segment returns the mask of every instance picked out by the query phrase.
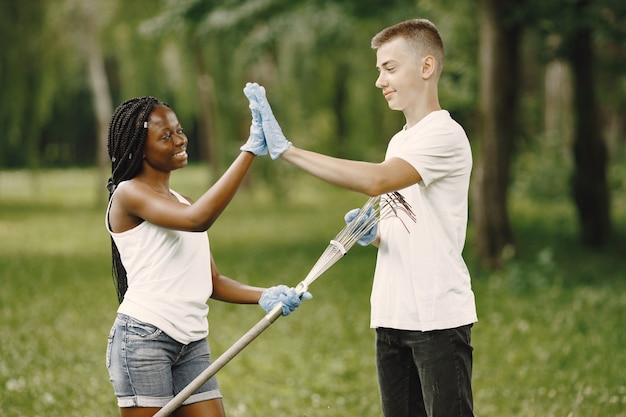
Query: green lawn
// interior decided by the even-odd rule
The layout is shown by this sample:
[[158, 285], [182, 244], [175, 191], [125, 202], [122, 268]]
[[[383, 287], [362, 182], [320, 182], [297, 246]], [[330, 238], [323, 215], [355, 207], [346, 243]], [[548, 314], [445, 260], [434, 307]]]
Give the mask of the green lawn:
[[[604, 252], [585, 251], [577, 242], [575, 214], [569, 204], [514, 201], [512, 207], [519, 257], [504, 270], [489, 274], [475, 265], [470, 242], [466, 254], [472, 271], [479, 315], [473, 334], [475, 353], [474, 387], [476, 415], [483, 417], [524, 416], [626, 416], [626, 337], [623, 332], [626, 315], [626, 212], [623, 200], [615, 199], [616, 241]], [[94, 173], [88, 170], [44, 171], [35, 182], [25, 172], [0, 173], [0, 271], [3, 283], [0, 295], [0, 416], [119, 416], [104, 364], [105, 340], [117, 306], [111, 275], [109, 240], [104, 227], [104, 207], [94, 207]], [[256, 417], [380, 416], [374, 364], [373, 332], [369, 327], [369, 293], [376, 249], [357, 246], [310, 287], [314, 298], [288, 318], [281, 318], [218, 373], [228, 416]], [[290, 178], [280, 182], [290, 188], [275, 192], [254, 178], [239, 194], [209, 232], [214, 256], [222, 273], [257, 285], [296, 284], [305, 277], [331, 239], [343, 226], [343, 212], [363, 204], [367, 197], [339, 190], [286, 170]], [[265, 315], [258, 306], [231, 305], [210, 301], [210, 339], [213, 355], [218, 356]], [[190, 167], [174, 174], [173, 187], [195, 198], [208, 183], [204, 168]]]

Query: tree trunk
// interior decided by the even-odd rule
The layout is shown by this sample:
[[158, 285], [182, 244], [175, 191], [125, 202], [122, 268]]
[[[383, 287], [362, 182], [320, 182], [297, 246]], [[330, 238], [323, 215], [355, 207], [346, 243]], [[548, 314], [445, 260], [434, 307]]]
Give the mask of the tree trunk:
[[[597, 102], [595, 97], [594, 58], [592, 31], [589, 27], [582, 27], [571, 37], [568, 50], [573, 70], [574, 105], [575, 118], [574, 135], [574, 154], [573, 195], [577, 208], [581, 231], [581, 238], [583, 243], [589, 246], [598, 247], [607, 243], [611, 228], [609, 194], [607, 179], [607, 155], [606, 146], [602, 138], [602, 130], [599, 123]], [[588, 0], [579, 0], [577, 5], [579, 15], [584, 16]]]
[[481, 261], [490, 267], [496, 268], [502, 265], [506, 251], [513, 243], [513, 236], [508, 216], [507, 205], [507, 192], [510, 176], [510, 166], [512, 147], [515, 135], [515, 117], [517, 108], [518, 56], [519, 30], [518, 26], [507, 26], [505, 17], [507, 9], [515, 2], [495, 0], [479, 0], [480, 29], [480, 85], [481, 141], [478, 145], [478, 156], [474, 167], [472, 191], [472, 219], [474, 223], [476, 248]]
[[199, 141], [199, 148], [201, 159], [208, 162], [211, 178], [216, 179], [219, 177], [221, 169], [219, 161], [219, 154], [218, 145], [213, 130], [214, 113], [212, 104], [214, 95], [213, 80], [206, 68], [202, 47], [196, 42], [192, 40], [194, 52], [198, 92], [198, 96], [200, 108], [198, 123]]
[[89, 11], [87, 20], [94, 24], [84, 24], [84, 43], [82, 44], [88, 72], [88, 81], [92, 97], [97, 124], [97, 141], [96, 204], [101, 205], [106, 202], [107, 194], [105, 190], [106, 180], [109, 174], [109, 161], [107, 148], [109, 123], [112, 116], [112, 100], [105, 68], [104, 59], [99, 39], [99, 26], [96, 22], [97, 7], [95, 3], [89, 3], [89, 7], [85, 7], [85, 11]]

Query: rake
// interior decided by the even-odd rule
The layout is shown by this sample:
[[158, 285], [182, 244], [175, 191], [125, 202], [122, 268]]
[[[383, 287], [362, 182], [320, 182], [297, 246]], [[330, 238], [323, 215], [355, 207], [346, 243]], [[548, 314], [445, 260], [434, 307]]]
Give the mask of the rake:
[[[295, 288], [298, 297], [306, 292], [311, 284], [347, 253], [357, 241], [369, 232], [382, 220], [393, 217], [400, 219], [406, 230], [409, 231], [399, 213], [403, 213], [410, 221], [417, 221], [410, 206], [398, 191], [369, 198], [355, 218], [344, 227], [330, 243], [308, 274]], [[154, 415], [154, 417], [164, 417], [169, 416], [185, 402], [191, 395], [220, 370], [232, 359], [278, 319], [282, 314], [282, 304], [280, 302], [255, 325], [220, 356]]]

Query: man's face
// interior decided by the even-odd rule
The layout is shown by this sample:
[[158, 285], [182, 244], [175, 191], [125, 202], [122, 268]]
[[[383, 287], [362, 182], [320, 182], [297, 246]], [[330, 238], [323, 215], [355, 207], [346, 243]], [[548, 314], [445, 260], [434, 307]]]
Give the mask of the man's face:
[[375, 85], [382, 90], [384, 96], [387, 101], [390, 108], [394, 110], [405, 111], [416, 104], [418, 96], [424, 92], [425, 84], [421, 76], [421, 65], [414, 52], [411, 51], [407, 42], [402, 38], [396, 38], [380, 46], [377, 50], [377, 61], [376, 65], [379, 75], [376, 81]]

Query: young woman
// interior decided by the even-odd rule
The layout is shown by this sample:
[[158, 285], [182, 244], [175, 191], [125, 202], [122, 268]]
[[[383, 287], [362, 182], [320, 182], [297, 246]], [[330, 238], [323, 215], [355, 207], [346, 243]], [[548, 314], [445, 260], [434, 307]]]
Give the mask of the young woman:
[[[117, 107], [110, 123], [108, 149], [112, 165], [112, 174], [108, 186], [110, 197], [106, 217], [106, 226], [112, 238], [113, 269], [120, 303], [108, 340], [106, 362], [122, 417], [151, 416], [205, 369], [210, 365], [210, 349], [206, 339], [208, 332], [208, 298], [234, 303], [247, 304], [259, 303], [268, 312], [279, 302], [283, 302], [283, 315], [287, 315], [300, 305], [301, 301], [294, 289], [281, 285], [267, 289], [246, 285], [222, 275], [217, 268], [212, 256], [206, 231], [215, 221], [233, 197], [256, 156], [268, 153], [258, 117], [253, 118], [250, 136], [242, 151], [222, 177], [195, 202], [170, 189], [170, 172], [188, 165], [187, 138], [175, 113], [169, 106], [152, 97], [141, 97], [128, 100]], [[216, 379], [212, 378], [187, 400], [174, 415], [220, 417], [225, 415]], [[251, 107], [254, 117], [259, 114]]]

